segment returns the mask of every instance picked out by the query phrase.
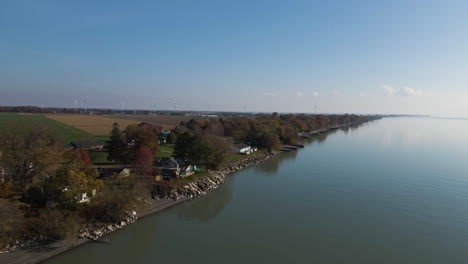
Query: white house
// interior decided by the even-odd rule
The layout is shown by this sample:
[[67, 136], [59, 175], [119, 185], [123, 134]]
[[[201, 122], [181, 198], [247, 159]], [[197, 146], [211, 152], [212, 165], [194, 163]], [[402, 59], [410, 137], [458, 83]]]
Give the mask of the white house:
[[253, 152], [251, 147], [249, 145], [243, 144], [235, 144], [233, 145], [234, 153], [243, 154], [249, 154]]

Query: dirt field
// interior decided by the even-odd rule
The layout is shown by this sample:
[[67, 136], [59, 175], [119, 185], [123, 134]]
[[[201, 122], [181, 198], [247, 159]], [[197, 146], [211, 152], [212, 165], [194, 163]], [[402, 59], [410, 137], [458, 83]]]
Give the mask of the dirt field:
[[130, 120], [120, 119], [103, 116], [84, 115], [70, 114], [48, 114], [44, 116], [49, 118], [60, 122], [70, 126], [75, 127], [82, 130], [94, 135], [101, 136], [108, 136], [112, 128], [112, 125], [116, 122], [120, 125], [121, 129], [125, 129], [128, 125], [133, 124], [138, 124], [139, 122], [135, 120]]
[[[188, 121], [193, 118], [191, 117], [182, 116], [160, 115], [132, 115], [118, 114], [115, 114], [111, 115], [106, 115], [104, 116], [108, 117], [127, 120], [134, 120], [140, 122], [147, 122], [152, 124], [156, 126], [165, 125], [163, 129], [168, 129], [172, 128], [176, 126], [179, 126], [181, 121]], [[204, 119], [206, 118], [201, 117], [197, 117], [197, 119]]]

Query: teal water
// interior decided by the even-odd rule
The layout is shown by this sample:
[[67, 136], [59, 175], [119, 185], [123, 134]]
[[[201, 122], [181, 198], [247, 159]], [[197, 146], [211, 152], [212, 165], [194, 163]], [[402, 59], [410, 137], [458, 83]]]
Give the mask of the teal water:
[[460, 263], [468, 263], [468, 120], [421, 119], [411, 118], [387, 118], [337, 132], [306, 142], [306, 147], [297, 152], [283, 153], [268, 161], [230, 176], [225, 184], [205, 196], [142, 219], [121, 231], [109, 236], [110, 244], [89, 243], [49, 260], [47, 264], [60, 263], [229, 263]]

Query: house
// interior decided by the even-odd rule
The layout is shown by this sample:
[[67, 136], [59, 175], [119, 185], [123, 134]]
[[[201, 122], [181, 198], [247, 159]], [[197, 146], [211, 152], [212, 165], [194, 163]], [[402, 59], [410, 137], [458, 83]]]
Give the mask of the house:
[[96, 141], [97, 142], [85, 141], [81, 141], [79, 142], [70, 142], [70, 147], [72, 147], [75, 149], [81, 148], [85, 150], [100, 150], [104, 149], [105, 143], [106, 142], [102, 142]]
[[155, 164], [154, 164], [156, 169], [160, 170], [163, 179], [176, 178], [180, 177], [181, 178], [186, 177], [191, 175], [196, 172], [195, 171], [194, 166], [185, 164], [182, 160], [178, 159], [176, 159], [172, 157], [173, 158], [159, 158], [155, 160]]
[[152, 126], [150, 123], [146, 122], [142, 122], [137, 125], [139, 127], [151, 128]]
[[233, 147], [234, 153], [243, 154], [249, 154], [253, 152], [251, 146], [241, 143], [243, 144], [234, 144]]
[[88, 193], [83, 193], [77, 197], [78, 203], [86, 203], [90, 202], [91, 198], [96, 194], [96, 189], [93, 189], [92, 192], [91, 197], [86, 194]]
[[186, 166], [184, 166], [180, 169], [179, 176], [182, 177], [187, 177], [195, 173], [195, 171], [194, 166], [190, 165]]
[[167, 139], [171, 132], [170, 130], [163, 130], [159, 132], [161, 132], [161, 133], [158, 138], [158, 142], [159, 144], [163, 144], [167, 142]]

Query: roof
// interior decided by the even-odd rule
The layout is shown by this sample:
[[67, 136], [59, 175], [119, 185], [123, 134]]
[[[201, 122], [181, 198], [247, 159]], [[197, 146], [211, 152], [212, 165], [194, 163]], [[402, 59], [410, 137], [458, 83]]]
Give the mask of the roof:
[[100, 146], [104, 146], [105, 144], [105, 142], [99, 141], [91, 142], [93, 141], [77, 141], [75, 142], [70, 142], [70, 145], [74, 147], [75, 148], [81, 148], [79, 147], [86, 148]]
[[242, 144], [234, 144], [233, 147], [239, 149], [249, 148], [250, 146], [246, 144], [240, 143]]
[[146, 122], [142, 122], [138, 124], [138, 127], [152, 127], [152, 125], [150, 123]]
[[155, 163], [158, 167], [167, 168], [175, 168], [184, 166], [185, 164], [182, 160], [171, 157], [172, 158], [160, 158], [156, 159]]

